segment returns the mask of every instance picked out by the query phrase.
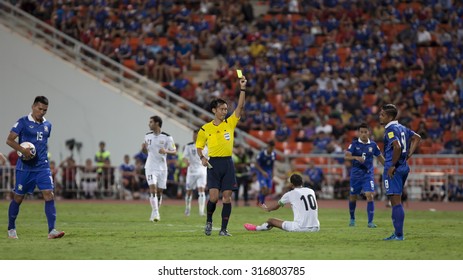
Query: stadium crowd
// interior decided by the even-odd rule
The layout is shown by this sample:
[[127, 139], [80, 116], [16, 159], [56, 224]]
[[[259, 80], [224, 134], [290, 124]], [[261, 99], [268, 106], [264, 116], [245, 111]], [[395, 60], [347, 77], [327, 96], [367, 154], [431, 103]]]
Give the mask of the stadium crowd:
[[[60, 30], [117, 61], [162, 84], [173, 92], [204, 108], [208, 106], [210, 99], [220, 95], [235, 103], [237, 89], [234, 69], [242, 69], [248, 81], [245, 115], [239, 125], [241, 129], [258, 136], [265, 132], [275, 138], [277, 150], [286, 142], [308, 143], [310, 148], [303, 152], [318, 153], [342, 153], [360, 123], [366, 121], [372, 130], [372, 138], [381, 145], [384, 130], [375, 116], [379, 108], [386, 103], [398, 104], [401, 112], [399, 121], [419, 133], [424, 138], [419, 153], [463, 154], [463, 122], [463, 5], [462, 1], [442, 0], [403, 1], [395, 0], [267, 0], [268, 13], [254, 16], [254, 5], [262, 3], [246, 0], [235, 1], [113, 0], [13, 0], [23, 9]], [[205, 82], [194, 83], [186, 74], [198, 68], [198, 59], [218, 59], [218, 66]]]

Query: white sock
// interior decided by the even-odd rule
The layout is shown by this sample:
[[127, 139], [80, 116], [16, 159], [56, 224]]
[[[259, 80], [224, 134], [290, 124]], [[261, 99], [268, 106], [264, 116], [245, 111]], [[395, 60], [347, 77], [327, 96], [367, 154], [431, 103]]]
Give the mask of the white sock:
[[198, 200], [199, 210], [200, 214], [204, 214], [205, 200], [205, 194], [206, 193], [202, 192], [197, 193], [199, 194]]
[[259, 226], [256, 226], [256, 230], [258, 231], [262, 231], [269, 230], [268, 225], [268, 223], [266, 222], [261, 225]]

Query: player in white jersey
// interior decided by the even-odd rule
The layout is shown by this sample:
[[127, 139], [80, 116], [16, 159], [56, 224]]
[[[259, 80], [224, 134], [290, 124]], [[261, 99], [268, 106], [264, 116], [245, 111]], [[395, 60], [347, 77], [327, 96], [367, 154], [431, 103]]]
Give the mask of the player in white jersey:
[[160, 221], [159, 208], [162, 202], [162, 192], [166, 187], [168, 171], [166, 158], [168, 154], [177, 154], [175, 143], [172, 137], [164, 132], [161, 132], [162, 120], [159, 116], [151, 116], [149, 123], [149, 127], [151, 131], [145, 135], [144, 147], [148, 152], [148, 157], [145, 166], [145, 173], [149, 187], [150, 192], [150, 196], [149, 198], [152, 210], [150, 221]]
[[[186, 203], [185, 215], [190, 216], [191, 204], [194, 189], [198, 189], [198, 196], [199, 216], [205, 216], [204, 210], [206, 198], [205, 195], [205, 189], [207, 181], [207, 167], [203, 166], [199, 156], [198, 157], [196, 146], [196, 141], [198, 132], [196, 129], [193, 133], [193, 142], [187, 144], [184, 148], [183, 156], [183, 160], [186, 164], [188, 166], [186, 178], [186, 186], [185, 205]], [[207, 145], [203, 151], [203, 155], [207, 157]]]
[[320, 224], [318, 218], [318, 206], [315, 193], [311, 188], [302, 187], [303, 181], [301, 176], [297, 174], [293, 174], [290, 178], [290, 181], [292, 190], [284, 194], [276, 205], [268, 207], [264, 204], [260, 207], [264, 210], [268, 212], [276, 210], [288, 203], [291, 205], [293, 211], [294, 219], [293, 221], [286, 221], [275, 218], [270, 218], [264, 223], [258, 226], [251, 224], [245, 224], [244, 227], [250, 231], [260, 231], [269, 230], [274, 227], [276, 227], [289, 232], [318, 232], [320, 228]]

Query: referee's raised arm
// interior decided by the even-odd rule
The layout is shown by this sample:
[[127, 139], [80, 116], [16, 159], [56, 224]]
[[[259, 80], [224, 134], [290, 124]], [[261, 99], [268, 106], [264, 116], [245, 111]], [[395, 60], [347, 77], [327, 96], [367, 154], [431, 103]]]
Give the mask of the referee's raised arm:
[[238, 103], [234, 113], [237, 118], [239, 118], [241, 117], [241, 113], [244, 107], [245, 97], [246, 85], [247, 81], [244, 75], [240, 79], [240, 93]]

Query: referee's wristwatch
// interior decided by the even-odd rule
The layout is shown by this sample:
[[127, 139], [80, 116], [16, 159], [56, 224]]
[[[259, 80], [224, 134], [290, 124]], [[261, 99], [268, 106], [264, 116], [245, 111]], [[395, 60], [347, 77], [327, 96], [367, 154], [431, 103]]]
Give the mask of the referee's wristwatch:
[[206, 156], [202, 155], [200, 157], [201, 162], [202, 160], [202, 159]]

